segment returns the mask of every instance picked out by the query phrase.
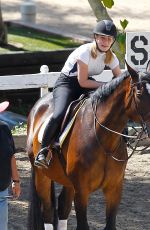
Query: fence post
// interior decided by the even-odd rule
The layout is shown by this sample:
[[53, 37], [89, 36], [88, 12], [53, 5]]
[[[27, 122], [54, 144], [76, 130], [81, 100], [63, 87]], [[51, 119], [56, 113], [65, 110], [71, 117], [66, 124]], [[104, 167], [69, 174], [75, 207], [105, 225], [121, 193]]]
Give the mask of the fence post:
[[34, 2], [33, 1], [29, 1], [25, 0], [27, 1], [24, 0], [20, 7], [21, 11], [21, 13], [22, 21], [26, 23], [35, 23], [36, 21], [36, 6]]
[[[49, 70], [48, 66], [46, 65], [42, 65], [40, 69], [41, 77], [43, 76], [41, 75], [48, 74]], [[40, 95], [41, 97], [48, 93], [48, 78], [47, 80], [47, 86], [41, 87], [40, 91]]]

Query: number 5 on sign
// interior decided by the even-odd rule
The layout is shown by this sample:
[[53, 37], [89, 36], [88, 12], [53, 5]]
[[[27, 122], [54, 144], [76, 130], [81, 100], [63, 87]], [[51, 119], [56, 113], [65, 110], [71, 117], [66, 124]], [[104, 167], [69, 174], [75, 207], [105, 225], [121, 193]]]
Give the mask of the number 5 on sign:
[[145, 70], [147, 65], [147, 63], [150, 58], [150, 32], [127, 32], [126, 35], [126, 59], [129, 65], [130, 65], [140, 70]]

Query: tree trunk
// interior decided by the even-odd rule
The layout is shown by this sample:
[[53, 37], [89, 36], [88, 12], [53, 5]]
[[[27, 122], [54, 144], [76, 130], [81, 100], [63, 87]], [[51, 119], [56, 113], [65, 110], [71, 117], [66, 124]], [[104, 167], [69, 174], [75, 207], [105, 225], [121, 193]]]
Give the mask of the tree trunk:
[[111, 19], [110, 16], [109, 16], [107, 11], [106, 8], [105, 8], [100, 0], [88, 0], [89, 3], [95, 15], [98, 20], [98, 21], [106, 19]]
[[1, 1], [0, 4], [0, 46], [6, 45], [7, 43], [7, 30], [5, 25], [3, 21], [1, 7]]

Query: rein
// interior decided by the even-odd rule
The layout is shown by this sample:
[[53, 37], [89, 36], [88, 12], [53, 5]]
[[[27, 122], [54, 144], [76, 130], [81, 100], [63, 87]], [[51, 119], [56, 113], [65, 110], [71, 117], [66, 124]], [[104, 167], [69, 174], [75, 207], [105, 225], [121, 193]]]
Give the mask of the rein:
[[[137, 136], [132, 136], [121, 133], [111, 129], [101, 124], [98, 119], [96, 114], [97, 108], [97, 104], [93, 105], [92, 102], [91, 102], [93, 114], [94, 116], [94, 130], [96, 139], [98, 143], [98, 144], [102, 146], [106, 154], [107, 155], [111, 156], [113, 159], [119, 162], [124, 162], [129, 160], [136, 150], [136, 149], [138, 145], [139, 141], [143, 140], [145, 138], [142, 138], [143, 133], [144, 131], [147, 135], [146, 128], [146, 123], [145, 123], [143, 118], [139, 110], [138, 111], [138, 107], [135, 96], [134, 97], [134, 101], [136, 112], [138, 115], [140, 119], [141, 123], [142, 129], [138, 134]], [[132, 150], [131, 154], [125, 159], [119, 159], [113, 156], [113, 153], [115, 153], [119, 147], [120, 146], [120, 142], [119, 144], [112, 153], [109, 153], [107, 152], [102, 144], [99, 139], [96, 132], [96, 123], [100, 125], [99, 126], [110, 132], [120, 136], [129, 138], [130, 139], [136, 139], [137, 141], [135, 146], [131, 148]], [[131, 89], [132, 88], [135, 86], [136, 86], [142, 82], [143, 81], [139, 82], [138, 82], [131, 85]], [[138, 90], [138, 93], [141, 94], [140, 90]], [[145, 82], [144, 80], [143, 82]]]

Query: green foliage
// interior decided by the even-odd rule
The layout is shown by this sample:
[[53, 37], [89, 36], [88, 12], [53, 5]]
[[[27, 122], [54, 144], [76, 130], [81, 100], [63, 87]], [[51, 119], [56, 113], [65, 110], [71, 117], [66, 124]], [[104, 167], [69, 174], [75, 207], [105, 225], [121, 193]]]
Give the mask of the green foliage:
[[122, 21], [120, 19], [120, 23], [121, 25], [123, 30], [125, 30], [129, 22], [125, 19]]
[[14, 127], [11, 131], [13, 135], [26, 135], [27, 131], [27, 124], [21, 123], [20, 123]]
[[126, 40], [126, 34], [125, 30], [128, 24], [128, 22], [125, 18], [122, 22], [120, 19], [120, 25], [121, 23], [122, 30], [118, 32], [117, 39], [117, 40], [119, 44], [120, 51], [121, 51], [123, 55], [125, 55], [125, 51], [126, 47], [125, 48]]
[[112, 0], [101, 0], [101, 1], [106, 8], [112, 8], [113, 4], [114, 6], [114, 1]]

